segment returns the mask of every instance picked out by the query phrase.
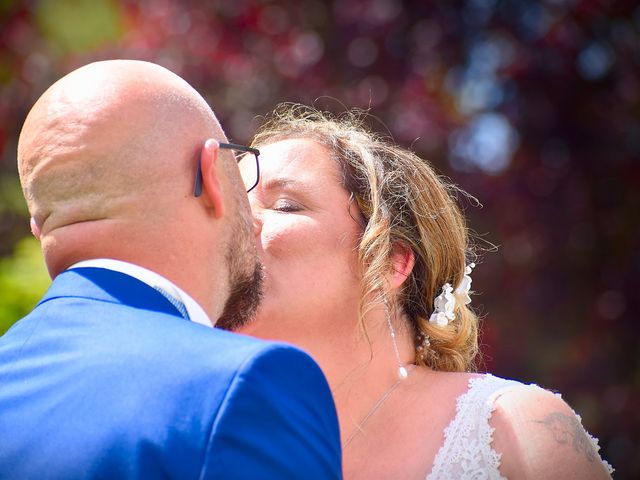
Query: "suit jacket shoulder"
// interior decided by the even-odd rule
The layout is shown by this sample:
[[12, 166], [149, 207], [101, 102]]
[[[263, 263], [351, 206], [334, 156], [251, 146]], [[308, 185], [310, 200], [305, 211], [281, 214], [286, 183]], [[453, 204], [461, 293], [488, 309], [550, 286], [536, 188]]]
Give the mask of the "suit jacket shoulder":
[[[165, 298], [147, 285], [123, 274], [99, 269], [81, 269], [60, 274], [41, 303], [0, 339], [0, 478], [235, 478], [232, 472], [248, 457], [242, 450], [246, 444], [265, 455], [256, 458], [250, 470], [272, 474], [256, 478], [287, 478], [290, 472], [304, 472], [329, 459], [333, 470], [339, 470], [339, 453], [334, 408], [323, 377], [309, 356], [293, 348], [213, 329], [184, 320]], [[296, 459], [272, 461], [296, 435], [318, 439]], [[290, 363], [306, 367], [294, 369], [296, 377], [285, 374]], [[316, 444], [331, 446], [330, 453], [316, 453]], [[275, 418], [297, 418], [296, 422], [278, 422]], [[260, 470], [268, 458], [269, 470]], [[278, 477], [279, 467], [286, 473]]]

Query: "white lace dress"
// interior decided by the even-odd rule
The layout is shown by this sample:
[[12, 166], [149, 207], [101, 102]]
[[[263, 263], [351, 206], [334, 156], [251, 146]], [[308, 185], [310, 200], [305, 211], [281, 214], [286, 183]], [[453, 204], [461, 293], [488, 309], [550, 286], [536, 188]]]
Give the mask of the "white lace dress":
[[[525, 385], [517, 381], [504, 379], [487, 374], [469, 379], [469, 390], [457, 398], [456, 416], [444, 430], [445, 439], [444, 443], [436, 455], [431, 473], [427, 476], [427, 480], [462, 479], [504, 479], [498, 469], [500, 465], [500, 455], [491, 446], [493, 430], [489, 423], [494, 407], [495, 400], [502, 394], [512, 388], [541, 388], [535, 385]], [[599, 449], [596, 438], [590, 437], [597, 451]], [[613, 470], [610, 465], [603, 461], [610, 474]]]

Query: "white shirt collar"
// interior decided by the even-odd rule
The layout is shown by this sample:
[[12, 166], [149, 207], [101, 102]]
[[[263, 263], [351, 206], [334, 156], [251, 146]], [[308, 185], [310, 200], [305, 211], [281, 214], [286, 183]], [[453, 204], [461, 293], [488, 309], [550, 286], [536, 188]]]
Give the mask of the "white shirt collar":
[[191, 321], [210, 327], [214, 326], [205, 311], [202, 308], [193, 298], [166, 278], [152, 271], [138, 265], [118, 260], [101, 258], [82, 261], [72, 265], [68, 269], [88, 267], [101, 268], [120, 272], [135, 278], [154, 288], [159, 287], [182, 302], [187, 310]]

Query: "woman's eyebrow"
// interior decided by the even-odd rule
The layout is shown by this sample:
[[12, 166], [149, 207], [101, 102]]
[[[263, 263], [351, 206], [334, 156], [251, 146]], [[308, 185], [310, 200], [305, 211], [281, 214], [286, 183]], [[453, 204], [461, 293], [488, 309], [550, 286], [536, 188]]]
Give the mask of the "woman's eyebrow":
[[308, 185], [295, 179], [287, 177], [282, 177], [278, 178], [271, 178], [267, 180], [261, 185], [264, 190], [273, 190], [277, 189], [286, 190], [292, 189], [299, 190], [308, 190]]

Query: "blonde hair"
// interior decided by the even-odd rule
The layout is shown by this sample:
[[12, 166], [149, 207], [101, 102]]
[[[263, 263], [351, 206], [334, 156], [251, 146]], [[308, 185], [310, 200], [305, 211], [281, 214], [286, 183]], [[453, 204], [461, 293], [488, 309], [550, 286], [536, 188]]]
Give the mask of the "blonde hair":
[[456, 195], [462, 191], [438, 175], [429, 164], [410, 151], [396, 146], [370, 131], [363, 123], [367, 113], [357, 110], [349, 111], [339, 117], [308, 106], [284, 103], [275, 108], [254, 138], [253, 145], [258, 147], [288, 138], [309, 138], [327, 147], [339, 163], [343, 177], [343, 185], [356, 201], [366, 222], [358, 249], [362, 270], [362, 291], [359, 310], [361, 322], [371, 305], [371, 299], [390, 297], [384, 277], [390, 271], [393, 245], [406, 245], [414, 252], [415, 264], [396, 301], [408, 319], [415, 334], [414, 344], [417, 349], [425, 336], [431, 345], [422, 355], [416, 355], [416, 362], [440, 371], [469, 371], [475, 368], [474, 360], [478, 351], [478, 319], [470, 308], [457, 302], [455, 320], [443, 327], [428, 323], [435, 297], [439, 295], [444, 284], [458, 285], [463, 278], [465, 266], [473, 254], [464, 218], [456, 200]]

